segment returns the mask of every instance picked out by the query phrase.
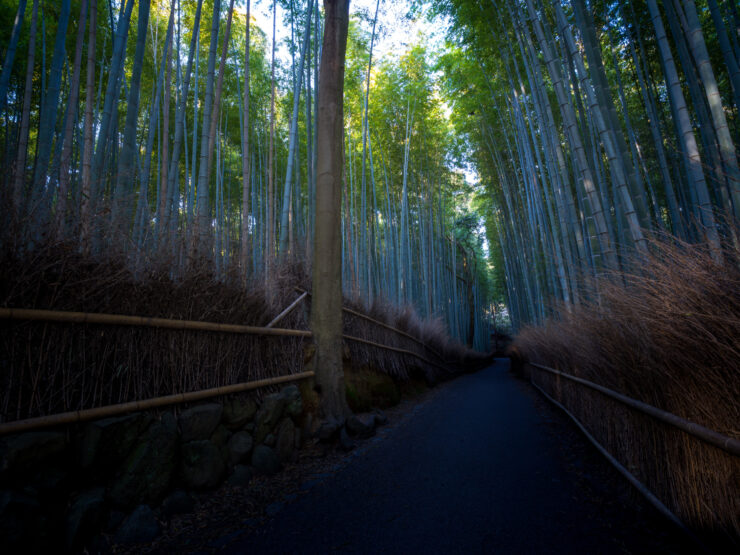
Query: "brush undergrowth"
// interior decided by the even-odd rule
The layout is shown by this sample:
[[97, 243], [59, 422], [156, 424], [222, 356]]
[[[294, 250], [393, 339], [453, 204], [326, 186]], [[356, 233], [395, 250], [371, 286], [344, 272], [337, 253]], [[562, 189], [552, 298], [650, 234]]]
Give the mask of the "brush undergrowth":
[[[703, 248], [666, 238], [652, 240], [650, 253], [636, 265], [637, 271], [603, 277], [594, 284], [592, 300], [560, 313], [542, 326], [528, 327], [520, 332], [511, 351], [515, 358], [541, 363], [589, 380], [734, 438], [740, 438], [740, 251], [728, 247], [720, 263]], [[740, 459], [623, 406], [594, 391], [530, 368], [536, 383], [573, 413], [611, 453], [686, 523], [712, 537], [737, 543], [740, 538]]]
[[[121, 326], [35, 322], [0, 320], [0, 422], [197, 390], [303, 371], [310, 348], [302, 338], [262, 336]], [[276, 266], [268, 288], [262, 275], [245, 285], [237, 274], [214, 275], [210, 263], [192, 264], [181, 275], [173, 276], [165, 264], [145, 271], [133, 269], [123, 256], [112, 254], [105, 258], [81, 257], [74, 245], [56, 244], [39, 247], [19, 257], [12, 248], [0, 253], [0, 306], [143, 316], [264, 326], [297, 297], [296, 287], [310, 289], [310, 279], [303, 263], [291, 261]], [[443, 371], [411, 356], [345, 341], [345, 351], [356, 361], [401, 381], [419, 371], [436, 381], [460, 370], [464, 364], [481, 356], [450, 340], [438, 321], [423, 321], [409, 308], [396, 308], [378, 299], [370, 309], [371, 316], [435, 346], [436, 351], [450, 364]], [[365, 320], [345, 314], [345, 333], [414, 352], [441, 364], [424, 346]], [[308, 330], [310, 303], [305, 302], [281, 321], [277, 327]], [[354, 308], [367, 313], [367, 308], [354, 303]]]

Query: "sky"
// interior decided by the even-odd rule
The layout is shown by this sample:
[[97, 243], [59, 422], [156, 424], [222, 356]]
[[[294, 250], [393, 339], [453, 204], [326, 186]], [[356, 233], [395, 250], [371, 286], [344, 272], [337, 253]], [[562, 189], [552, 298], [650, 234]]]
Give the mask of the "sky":
[[[410, 20], [406, 17], [411, 3], [409, 0], [381, 0], [374, 49], [374, 57], [378, 58], [403, 52], [421, 32], [425, 39], [433, 44], [442, 44], [445, 26], [437, 21], [433, 23], [428, 21], [426, 17], [419, 17], [415, 20]], [[272, 28], [272, 0], [252, 0], [252, 6], [251, 10], [259, 27], [265, 31], [269, 41]], [[370, 31], [376, 7], [376, 0], [350, 0], [350, 14], [357, 14], [362, 13], [369, 14], [367, 21], [367, 30]], [[290, 37], [290, 26], [282, 24], [284, 17], [283, 11], [278, 4], [277, 11], [277, 18], [276, 33], [278, 46], [282, 43], [284, 39]], [[279, 46], [277, 55], [286, 60], [288, 56], [287, 50], [284, 46]], [[296, 5], [304, 4], [306, 0], [296, 0]]]

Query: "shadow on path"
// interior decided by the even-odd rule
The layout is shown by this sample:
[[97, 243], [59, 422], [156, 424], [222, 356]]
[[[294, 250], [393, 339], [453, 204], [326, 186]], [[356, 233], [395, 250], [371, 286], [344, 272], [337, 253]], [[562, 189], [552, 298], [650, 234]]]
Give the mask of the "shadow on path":
[[565, 420], [508, 371], [508, 360], [499, 359], [494, 366], [451, 382], [402, 423], [358, 453], [343, 468], [280, 509], [270, 522], [226, 548], [229, 553], [618, 553], [678, 553], [684, 541], [676, 531], [631, 494], [628, 487]]

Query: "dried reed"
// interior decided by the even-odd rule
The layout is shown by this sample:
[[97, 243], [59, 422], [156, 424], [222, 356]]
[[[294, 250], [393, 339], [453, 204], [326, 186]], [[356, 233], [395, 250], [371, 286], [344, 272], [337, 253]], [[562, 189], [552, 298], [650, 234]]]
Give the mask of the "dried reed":
[[[0, 320], [0, 422], [206, 389], [303, 371], [305, 343], [299, 338], [253, 336], [108, 325], [26, 322]], [[303, 263], [287, 260], [275, 268], [268, 292], [261, 277], [246, 284], [237, 275], [214, 276], [209, 263], [189, 264], [184, 274], [174, 278], [165, 265], [135, 272], [120, 254], [98, 259], [81, 256], [74, 247], [62, 243], [28, 250], [20, 257], [15, 249], [0, 253], [0, 306], [129, 315], [264, 326], [296, 298], [295, 287], [311, 287]], [[423, 341], [432, 341], [444, 357], [464, 362], [476, 355], [449, 341], [439, 321], [422, 322], [411, 309], [398, 309], [383, 303], [375, 303], [373, 316], [392, 326], [400, 327]], [[344, 342], [353, 360], [402, 380], [418, 370], [435, 381], [448, 375], [414, 357], [350, 341]], [[345, 334], [411, 351], [442, 365], [428, 349], [414, 341], [361, 318], [345, 314]], [[280, 327], [308, 330], [310, 303], [305, 302], [280, 320]], [[449, 374], [460, 369], [452, 366]]]
[[[561, 312], [545, 325], [523, 329], [511, 349], [515, 357], [544, 364], [584, 378], [734, 438], [740, 438], [740, 250], [725, 248], [723, 263], [714, 260], [705, 248], [666, 237], [653, 238], [650, 253], [631, 266], [639, 270], [602, 277], [595, 283], [591, 301]], [[740, 543], [740, 459], [605, 398], [599, 393], [533, 369], [535, 382], [573, 413], [612, 454], [685, 522], [708, 537], [721, 537], [720, 542]]]

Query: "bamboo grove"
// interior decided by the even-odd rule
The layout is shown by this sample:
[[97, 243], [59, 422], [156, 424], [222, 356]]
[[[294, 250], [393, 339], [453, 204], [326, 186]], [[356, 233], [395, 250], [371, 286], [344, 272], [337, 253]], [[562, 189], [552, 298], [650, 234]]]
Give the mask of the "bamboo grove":
[[[310, 264], [315, 215], [317, 90], [323, 13], [318, 0], [278, 0], [284, 17], [279, 19], [275, 3], [259, 2], [271, 10], [272, 28], [260, 29], [252, 15], [254, 0], [16, 0], [0, 7], [0, 110], [2, 249], [22, 257], [47, 244], [64, 244], [89, 257], [117, 255], [144, 277], [151, 268], [163, 268], [174, 277], [204, 266], [215, 276], [239, 275], [245, 282], [262, 281], [269, 285], [283, 263], [298, 260]], [[342, 203], [343, 279], [345, 294], [369, 305], [378, 300], [411, 305], [425, 318], [441, 318], [453, 336], [482, 350], [488, 333], [481, 308], [487, 304], [486, 266], [470, 189], [448, 154], [455, 139], [427, 51], [421, 43], [376, 60], [373, 52], [380, 1], [370, 11], [353, 16], [350, 27], [345, 84], [344, 194]], [[282, 58], [275, 29], [278, 24], [291, 29]]]
[[592, 277], [639, 271], [650, 273], [650, 268], [639, 268], [640, 253], [648, 251], [650, 238], [660, 234], [703, 246], [720, 262], [723, 248], [737, 248], [736, 222], [740, 215], [740, 177], [737, 146], [740, 140], [740, 20], [737, 4], [731, 0], [632, 0], [628, 1], [580, 0], [447, 0], [435, 3], [436, 10], [452, 18], [451, 43], [441, 63], [445, 69], [447, 95], [458, 99], [453, 115], [458, 130], [473, 145], [469, 152], [488, 190], [481, 198], [489, 237], [497, 237], [501, 246], [492, 253], [515, 327], [543, 321], [557, 307], [570, 307], [594, 292], [585, 286]]

